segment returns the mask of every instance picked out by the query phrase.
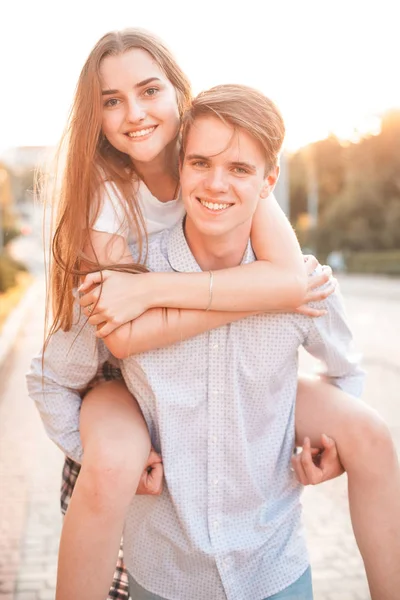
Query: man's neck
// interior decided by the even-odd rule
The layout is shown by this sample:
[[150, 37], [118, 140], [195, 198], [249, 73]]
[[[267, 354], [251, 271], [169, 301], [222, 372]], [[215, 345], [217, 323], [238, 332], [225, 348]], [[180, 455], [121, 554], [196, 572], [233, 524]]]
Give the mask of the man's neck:
[[184, 229], [186, 240], [191, 251], [198, 264], [203, 271], [215, 270], [234, 267], [240, 265], [246, 250], [250, 235], [251, 223], [245, 223], [226, 235], [220, 237], [214, 236], [206, 236], [197, 230], [190, 219], [186, 217]]

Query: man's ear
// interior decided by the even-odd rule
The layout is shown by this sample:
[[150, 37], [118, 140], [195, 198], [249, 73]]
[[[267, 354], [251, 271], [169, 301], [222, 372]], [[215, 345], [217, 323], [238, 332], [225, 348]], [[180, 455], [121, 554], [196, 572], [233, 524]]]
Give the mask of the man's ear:
[[261, 191], [260, 196], [261, 198], [265, 198], [269, 196], [272, 192], [277, 182], [279, 176], [280, 168], [277, 164], [270, 172], [265, 178]]

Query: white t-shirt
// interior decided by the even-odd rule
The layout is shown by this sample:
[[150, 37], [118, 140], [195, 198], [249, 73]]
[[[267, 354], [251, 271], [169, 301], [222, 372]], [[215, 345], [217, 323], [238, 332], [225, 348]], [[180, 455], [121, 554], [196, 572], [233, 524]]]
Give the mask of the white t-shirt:
[[[140, 182], [137, 194], [138, 201], [146, 224], [147, 231], [149, 235], [171, 228], [184, 216], [185, 212], [184, 206], [181, 198], [165, 202], [161, 202], [152, 194], [144, 183]], [[105, 182], [105, 191], [102, 202], [102, 207], [96, 220], [93, 226], [93, 230], [120, 235], [126, 238], [129, 243], [135, 242], [137, 237], [136, 232], [130, 230], [128, 225], [125, 211], [126, 205], [126, 201], [120, 197], [118, 190], [111, 182]]]

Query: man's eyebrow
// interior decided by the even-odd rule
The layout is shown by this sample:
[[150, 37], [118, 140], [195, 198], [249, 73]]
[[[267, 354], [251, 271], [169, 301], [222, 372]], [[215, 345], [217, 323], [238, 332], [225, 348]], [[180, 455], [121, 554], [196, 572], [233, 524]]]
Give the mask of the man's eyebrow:
[[[154, 81], [161, 81], [160, 78], [156, 77], [150, 77], [135, 84], [134, 87], [137, 88], [143, 87]], [[102, 96], [107, 95], [114, 95], [119, 93], [119, 90], [115, 89], [109, 89], [105, 90], [102, 90]]]
[[230, 164], [235, 167], [244, 168], [248, 169], [252, 171], [256, 171], [257, 169], [258, 168], [254, 165], [250, 163], [238, 161], [233, 161], [235, 162], [231, 162]]

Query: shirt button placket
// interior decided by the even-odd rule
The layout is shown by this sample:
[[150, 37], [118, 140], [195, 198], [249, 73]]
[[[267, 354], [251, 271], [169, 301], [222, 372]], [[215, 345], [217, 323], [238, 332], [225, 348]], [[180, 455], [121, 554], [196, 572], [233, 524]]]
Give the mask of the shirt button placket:
[[219, 350], [220, 346], [219, 337], [222, 330], [212, 330], [209, 335], [209, 362], [208, 369], [209, 375], [208, 414], [209, 418], [208, 443], [208, 515], [210, 527], [210, 535], [212, 544], [216, 553], [220, 552], [221, 536], [221, 510], [220, 477], [221, 443], [219, 431], [221, 426], [220, 415], [220, 405], [223, 400], [223, 395], [221, 394], [222, 382], [220, 377], [223, 360]]

